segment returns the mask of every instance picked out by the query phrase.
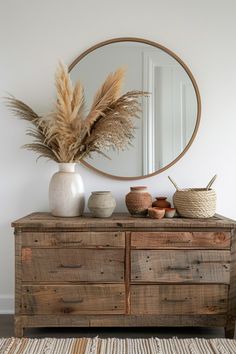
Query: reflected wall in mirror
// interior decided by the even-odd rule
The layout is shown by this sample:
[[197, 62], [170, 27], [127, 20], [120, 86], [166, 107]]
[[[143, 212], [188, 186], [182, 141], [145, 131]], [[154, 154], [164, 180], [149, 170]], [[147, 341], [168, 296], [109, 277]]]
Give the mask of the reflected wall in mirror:
[[136, 120], [136, 134], [129, 149], [121, 152], [110, 151], [106, 152], [110, 160], [100, 155], [96, 155], [83, 161], [84, 164], [100, 172], [119, 179], [135, 179], [147, 177], [161, 172], [179, 160], [190, 146], [196, 134], [199, 125], [201, 104], [199, 91], [194, 78], [187, 66], [173, 52], [158, 44], [150, 41], [134, 38], [118, 38], [98, 44], [80, 55], [69, 67], [73, 83], [80, 79], [85, 88], [85, 97], [87, 106], [89, 106], [97, 89], [110, 72], [114, 72], [118, 68], [123, 66], [126, 70], [126, 76], [123, 91], [137, 90], [150, 92], [150, 96], [142, 98], [142, 110], [139, 120]]

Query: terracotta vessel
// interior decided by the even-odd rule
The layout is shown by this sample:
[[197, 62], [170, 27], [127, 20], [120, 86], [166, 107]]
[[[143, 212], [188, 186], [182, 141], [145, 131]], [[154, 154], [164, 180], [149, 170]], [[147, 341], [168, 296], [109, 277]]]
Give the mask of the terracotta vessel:
[[167, 201], [167, 197], [156, 197], [155, 199], [157, 200], [153, 202], [152, 205], [154, 207], [166, 208], [170, 208], [171, 206], [171, 204]]
[[152, 205], [152, 196], [148, 193], [147, 188], [146, 186], [138, 186], [134, 187], [130, 187], [131, 191], [127, 194], [125, 199], [127, 208], [129, 212], [132, 216], [142, 217], [147, 215], [148, 210]]
[[164, 217], [165, 213], [165, 209], [163, 208], [155, 207], [151, 207], [153, 208], [148, 208], [148, 213], [149, 217], [156, 219], [160, 219]]
[[94, 217], [99, 217], [103, 218], [110, 217], [112, 214], [116, 206], [116, 202], [110, 191], [94, 191], [96, 192], [92, 192], [90, 197], [89, 198], [88, 203], [88, 207]]

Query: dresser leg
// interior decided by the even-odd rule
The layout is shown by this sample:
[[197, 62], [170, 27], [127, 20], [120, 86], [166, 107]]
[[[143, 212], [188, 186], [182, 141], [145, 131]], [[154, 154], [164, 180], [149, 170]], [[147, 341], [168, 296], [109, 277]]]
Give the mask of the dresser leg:
[[227, 323], [226, 327], [224, 327], [225, 333], [225, 338], [233, 339], [234, 338], [235, 326], [235, 321], [231, 321]]
[[24, 327], [23, 329], [21, 318], [17, 317], [15, 317], [15, 324], [14, 329], [15, 337], [21, 338], [22, 336], [23, 338], [24, 332]]

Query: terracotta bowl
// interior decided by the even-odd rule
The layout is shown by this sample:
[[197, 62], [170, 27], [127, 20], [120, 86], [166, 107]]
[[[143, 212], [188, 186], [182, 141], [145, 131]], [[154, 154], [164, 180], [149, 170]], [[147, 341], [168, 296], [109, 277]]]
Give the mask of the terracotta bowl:
[[165, 208], [165, 217], [168, 218], [172, 218], [174, 217], [176, 213], [176, 209], [174, 208]]
[[153, 208], [148, 208], [148, 214], [150, 218], [159, 219], [163, 218], [165, 214], [165, 209], [163, 208], [155, 207], [151, 207]]

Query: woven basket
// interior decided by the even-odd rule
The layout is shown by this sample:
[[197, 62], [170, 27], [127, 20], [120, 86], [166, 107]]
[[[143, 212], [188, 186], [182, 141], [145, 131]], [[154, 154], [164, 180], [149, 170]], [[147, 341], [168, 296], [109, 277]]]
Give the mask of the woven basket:
[[211, 217], [215, 214], [216, 208], [216, 192], [210, 188], [215, 180], [217, 176], [215, 175], [209, 183], [206, 188], [197, 188], [183, 189], [179, 189], [175, 182], [169, 177], [168, 177], [175, 187], [176, 191], [173, 197], [173, 202], [176, 209], [179, 215], [183, 217], [190, 218], [207, 218]]

